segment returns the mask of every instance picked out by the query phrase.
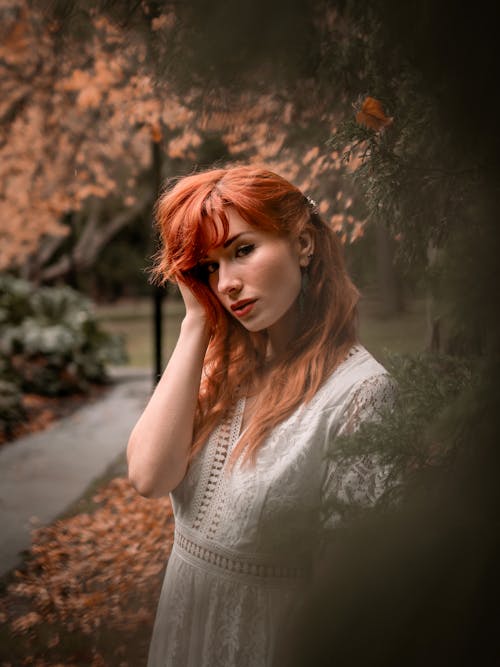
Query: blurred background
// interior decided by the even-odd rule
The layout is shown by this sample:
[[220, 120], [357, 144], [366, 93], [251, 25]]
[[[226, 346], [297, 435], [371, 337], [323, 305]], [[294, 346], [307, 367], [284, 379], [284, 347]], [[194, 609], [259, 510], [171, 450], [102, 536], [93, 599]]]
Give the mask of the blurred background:
[[[381, 210], [364, 196], [362, 184], [356, 182], [368, 156], [399, 143], [411, 91], [390, 90], [395, 82], [373, 81], [366, 69], [368, 54], [347, 39], [347, 27], [336, 6], [318, 3], [277, 4], [271, 10], [258, 4], [237, 13], [229, 3], [188, 3], [182, 7], [161, 3], [103, 2], [94, 6], [76, 2], [28, 3], [7, 2], [3, 8], [2, 85], [2, 237], [0, 267], [6, 275], [28, 280], [33, 286], [69, 286], [92, 300], [95, 315], [105, 331], [123, 334], [130, 365], [151, 366], [154, 347], [151, 341], [153, 291], [148, 282], [148, 268], [157, 243], [152, 225], [152, 206], [165, 180], [214, 165], [260, 162], [286, 176], [317, 201], [321, 211], [341, 237], [352, 274], [363, 293], [362, 336], [369, 348], [381, 356], [384, 346], [402, 351], [421, 350], [429, 344], [425, 310], [431, 296], [419, 270], [410, 267], [400, 247], [402, 221], [387, 232], [397, 182], [387, 182], [388, 198]], [[174, 340], [180, 314], [176, 290], [163, 291], [167, 355]], [[417, 126], [410, 131], [413, 152], [424, 140]], [[371, 195], [383, 199], [382, 184], [374, 182]], [[361, 110], [375, 96], [375, 110]]]
[[[499, 173], [497, 11], [481, 1], [468, 8], [450, 0], [399, 3], [393, 0], [172, 1], [140, 0], [0, 0], [0, 449], [100, 395], [118, 367], [137, 369], [153, 381], [174, 346], [183, 311], [175, 286], [153, 287], [147, 277], [158, 242], [152, 222], [155, 200], [168, 180], [206, 167], [263, 162], [311, 196], [341, 239], [350, 271], [360, 290], [360, 340], [394, 374], [401, 388], [400, 404], [381, 430], [362, 434], [356, 446], [384, 454], [407, 483], [396, 516], [360, 524], [335, 553], [336, 587], [347, 581], [359, 595], [355, 603], [326, 607], [340, 632], [334, 636], [329, 626], [315, 625], [325, 599], [316, 600], [310, 611], [311, 624], [295, 654], [296, 664], [346, 664], [443, 664], [451, 654], [455, 664], [466, 664], [482, 645], [489, 657], [481, 664], [497, 664], [488, 633], [498, 616], [489, 608], [496, 582], [492, 568], [497, 551], [499, 370], [498, 303], [498, 236]], [[70, 563], [83, 560], [80, 550], [66, 550], [58, 571], [48, 553], [82, 532], [81, 524], [69, 523], [37, 538], [43, 564], [32, 551], [23, 574], [3, 581], [0, 611], [6, 650], [3, 665], [36, 664], [143, 665], [164, 558], [157, 558], [158, 544], [171, 538], [168, 506], [138, 505], [119, 474], [109, 473], [94, 503], [95, 485], [76, 515], [88, 515], [94, 555], [103, 523], [113, 525], [113, 503], [140, 524], [146, 522], [156, 541], [141, 543], [141, 533], [131, 534], [121, 552], [102, 557], [110, 569], [104, 580], [95, 570], [70, 576]], [[157, 565], [130, 578], [114, 568], [129, 548], [132, 559], [139, 545], [145, 559], [155, 557]], [[379, 631], [389, 635], [390, 651], [374, 652], [369, 610], [378, 614], [380, 595], [386, 599]], [[388, 538], [378, 543], [379, 579], [366, 561], [353, 562], [352, 553], [369, 553], [382, 531]], [[113, 623], [103, 631], [111, 582], [119, 580]], [[118, 638], [124, 627], [137, 638], [135, 650]], [[411, 550], [412, 578], [398, 568]], [[403, 598], [416, 603], [399, 616]], [[80, 601], [70, 609], [66, 598]]]

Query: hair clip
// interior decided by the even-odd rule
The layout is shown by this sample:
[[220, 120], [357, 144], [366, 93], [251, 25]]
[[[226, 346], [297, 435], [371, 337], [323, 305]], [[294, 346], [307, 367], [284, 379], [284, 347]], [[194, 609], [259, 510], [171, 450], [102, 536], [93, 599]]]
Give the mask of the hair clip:
[[311, 197], [307, 195], [306, 199], [311, 210], [311, 213], [316, 214], [320, 213], [319, 212], [319, 208], [317, 202]]

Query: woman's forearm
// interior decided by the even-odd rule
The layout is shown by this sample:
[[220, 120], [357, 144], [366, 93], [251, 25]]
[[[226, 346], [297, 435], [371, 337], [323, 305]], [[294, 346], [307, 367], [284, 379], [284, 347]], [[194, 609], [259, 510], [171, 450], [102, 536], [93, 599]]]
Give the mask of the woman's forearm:
[[130, 481], [140, 494], [149, 497], [158, 497], [167, 494], [177, 486], [185, 475], [193, 436], [193, 425], [200, 385], [203, 363], [210, 335], [205, 324], [200, 318], [186, 316], [182, 323], [178, 341], [167, 366], [150, 400], [131, 433], [127, 448], [128, 471]]

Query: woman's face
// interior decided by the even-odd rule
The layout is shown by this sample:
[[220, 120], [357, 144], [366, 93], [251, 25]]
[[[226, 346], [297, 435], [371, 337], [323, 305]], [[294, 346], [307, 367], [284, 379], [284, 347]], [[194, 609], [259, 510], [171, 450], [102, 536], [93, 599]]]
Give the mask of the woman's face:
[[308, 266], [310, 249], [307, 237], [294, 242], [250, 225], [233, 209], [229, 209], [227, 213], [229, 225], [228, 237], [224, 244], [210, 249], [201, 264], [207, 273], [210, 287], [224, 308], [248, 330], [252, 332], [268, 330], [273, 348], [285, 344], [293, 333], [297, 316], [297, 299], [301, 289], [301, 266]]

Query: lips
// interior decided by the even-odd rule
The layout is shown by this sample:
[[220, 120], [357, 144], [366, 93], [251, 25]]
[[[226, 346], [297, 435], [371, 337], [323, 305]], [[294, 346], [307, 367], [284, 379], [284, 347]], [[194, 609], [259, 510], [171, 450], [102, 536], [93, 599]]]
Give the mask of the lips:
[[255, 303], [257, 299], [244, 299], [246, 300], [241, 300], [231, 305], [231, 310], [236, 316], [241, 317], [247, 315], [252, 310]]

